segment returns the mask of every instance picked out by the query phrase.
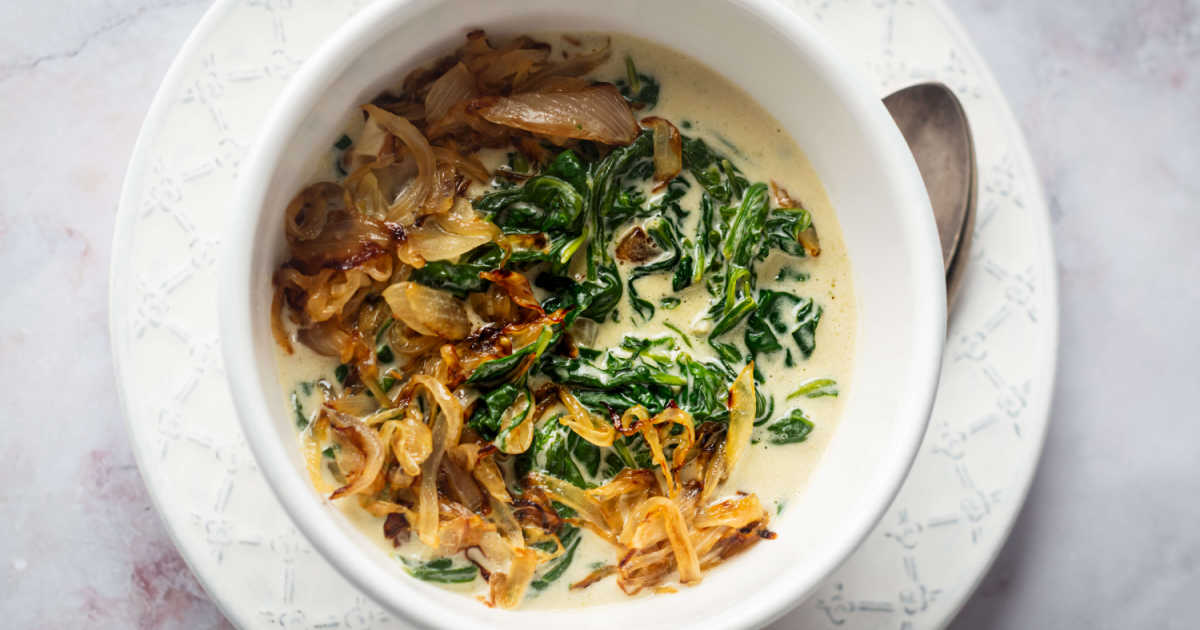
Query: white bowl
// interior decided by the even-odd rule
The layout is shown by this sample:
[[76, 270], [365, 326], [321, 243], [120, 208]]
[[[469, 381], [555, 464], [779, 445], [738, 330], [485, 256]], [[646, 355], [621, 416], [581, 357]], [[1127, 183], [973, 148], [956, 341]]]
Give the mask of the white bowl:
[[[451, 0], [381, 1], [363, 10], [335, 34], [298, 72], [267, 118], [254, 149], [241, 170], [227, 247], [220, 312], [225, 365], [241, 422], [260, 467], [293, 521], [319, 551], [354, 584], [405, 620], [429, 627], [517, 627], [624, 628], [651, 626], [702, 628], [751, 627], [764, 624], [801, 601], [850, 554], [882, 515], [905, 476], [922, 437], [932, 405], [945, 333], [945, 297], [940, 250], [926, 193], [906, 145], [875, 93], [814, 29], [771, 0], [608, 0], [597, 2]], [[283, 209], [311, 172], [307, 169], [337, 138], [347, 114], [413, 68], [455, 48], [468, 30], [479, 27], [497, 35], [556, 29], [623, 32], [659, 42], [697, 58], [743, 88], [782, 123], [813, 163], [838, 214], [853, 269], [860, 318], [853, 383], [840, 424], [807, 488], [771, 526], [780, 535], [714, 570], [697, 586], [669, 596], [642, 598], [608, 606], [546, 612], [497, 610], [410, 577], [311, 487], [278, 383], [269, 324], [272, 273], [284, 255]]]

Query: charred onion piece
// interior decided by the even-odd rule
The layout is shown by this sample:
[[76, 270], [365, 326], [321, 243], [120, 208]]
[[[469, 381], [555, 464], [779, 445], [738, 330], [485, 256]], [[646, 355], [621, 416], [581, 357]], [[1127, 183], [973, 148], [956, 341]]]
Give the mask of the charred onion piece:
[[536, 312], [540, 316], [545, 315], [545, 311], [535, 297], [528, 279], [523, 274], [503, 269], [480, 273], [480, 278], [490, 281], [501, 288], [517, 306]]
[[617, 258], [636, 264], [641, 264], [657, 257], [663, 253], [642, 226], [634, 226], [628, 230], [618, 243], [615, 252]]

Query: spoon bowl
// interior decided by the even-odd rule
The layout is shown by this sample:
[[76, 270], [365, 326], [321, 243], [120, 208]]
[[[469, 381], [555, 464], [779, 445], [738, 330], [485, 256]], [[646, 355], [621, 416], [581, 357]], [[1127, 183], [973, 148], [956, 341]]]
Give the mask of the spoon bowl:
[[973, 139], [965, 112], [959, 100], [948, 87], [940, 83], [922, 83], [899, 90], [884, 98], [883, 102], [903, 135], [914, 157], [930, 199], [940, 239], [946, 276], [948, 306], [952, 308], [960, 289], [973, 227], [977, 194], [977, 175]]

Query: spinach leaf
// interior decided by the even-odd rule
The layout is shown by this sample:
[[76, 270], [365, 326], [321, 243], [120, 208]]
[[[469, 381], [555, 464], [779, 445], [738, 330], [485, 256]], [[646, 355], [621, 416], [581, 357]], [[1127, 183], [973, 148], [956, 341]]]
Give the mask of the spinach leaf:
[[563, 526], [564, 533], [560, 533], [560, 543], [564, 546], [565, 550], [563, 554], [545, 564], [545, 570], [536, 578], [532, 581], [531, 586], [536, 590], [543, 590], [563, 575], [572, 562], [581, 539], [579, 529], [572, 526]]
[[450, 558], [439, 558], [425, 563], [412, 563], [406, 559], [403, 560], [406, 572], [413, 577], [426, 581], [440, 583], [465, 583], [474, 581], [478, 573], [477, 567], [471, 564], [455, 566]]
[[707, 421], [727, 422], [729, 413], [726, 403], [729, 387], [732, 381], [722, 367], [713, 363], [696, 360], [687, 355], [682, 355], [679, 362], [682, 372], [686, 375], [687, 381], [680, 391], [678, 402], [680, 408], [690, 413], [697, 425]]
[[787, 266], [784, 266], [780, 268], [775, 277], [775, 281], [790, 280], [800, 282], [804, 282], [810, 279], [810, 274], [805, 272], [797, 271]]
[[[555, 333], [555, 326], [546, 325], [535, 341], [505, 357], [485, 361], [478, 366], [466, 380], [467, 384], [493, 384], [514, 379], [525, 361], [535, 362], [544, 353]], [[533, 356], [532, 361], [527, 357]]]
[[305, 414], [298, 393], [294, 390], [290, 396], [290, 401], [293, 408], [293, 412], [295, 417], [295, 421], [297, 428], [302, 429], [306, 428], [309, 423], [309, 419]]
[[737, 168], [726, 158], [714, 150], [702, 139], [685, 136], [682, 139], [682, 148], [683, 168], [689, 171], [699, 184], [716, 200], [726, 203], [741, 195], [748, 183]]
[[758, 292], [758, 307], [748, 321], [744, 338], [745, 343], [752, 353], [763, 352], [768, 353], [778, 351], [782, 346], [775, 335], [782, 334], [790, 335], [801, 355], [807, 359], [815, 348], [815, 331], [820, 319], [822, 309], [808, 297], [800, 297], [790, 293], [763, 289]]
[[811, 226], [811, 215], [807, 210], [800, 208], [784, 208], [773, 210], [765, 223], [765, 237], [762, 241], [759, 257], [764, 259], [772, 246], [790, 255], [800, 257], [806, 256], [806, 252], [800, 241], [800, 234]]
[[526, 388], [508, 409], [500, 416], [500, 430], [492, 441], [503, 453], [508, 450], [507, 440], [512, 431], [524, 422], [533, 422], [532, 416], [536, 411], [536, 402], [532, 390]]
[[744, 341], [752, 355], [775, 352], [783, 348], [776, 336], [760, 313], [764, 310], [761, 305], [747, 320], [744, 336]]
[[673, 359], [672, 352], [676, 350], [676, 343], [674, 338], [668, 336], [656, 337], [639, 337], [627, 334], [620, 343], [620, 348], [631, 353], [631, 359], [643, 357], [661, 365], [669, 364]]
[[663, 325], [676, 333], [679, 337], [690, 350], [693, 346], [688, 334], [687, 334], [675, 325], [668, 321], [664, 321]]
[[[561, 424], [556, 416], [543, 421], [536, 427], [530, 448], [516, 458], [515, 467], [521, 477], [533, 470], [545, 473], [584, 488], [590, 487], [578, 465], [573, 458], [569, 436], [575, 434], [572, 430]], [[596, 449], [598, 458], [599, 448], [588, 443], [589, 448]]]
[[489, 193], [473, 203], [475, 207], [507, 233], [526, 233], [567, 229], [575, 225], [583, 210], [584, 198], [569, 181], [549, 175], [541, 175], [529, 179], [521, 186]]
[[[770, 419], [775, 407], [774, 398], [765, 394], [762, 388], [755, 388], [756, 404], [756, 416], [754, 422], [754, 426], [759, 426], [765, 423]], [[758, 379], [763, 383], [766, 379]], [[757, 366], [756, 367], [756, 375], [758, 375]]]
[[748, 268], [756, 246], [761, 241], [768, 209], [767, 185], [760, 182], [754, 184], [747, 189], [742, 199], [740, 206], [734, 215], [722, 249], [723, 254], [730, 264], [740, 268]]
[[709, 346], [714, 350], [720, 360], [727, 366], [742, 364], [743, 354], [735, 345], [719, 341], [710, 336], [708, 339]]
[[468, 425], [488, 441], [495, 439], [501, 429], [502, 417], [504, 413], [516, 400], [522, 390], [511, 384], [506, 383], [482, 396], [480, 405], [477, 405], [472, 415], [468, 421]]
[[814, 304], [811, 298], [805, 298], [806, 302], [796, 311], [796, 318], [797, 324], [791, 335], [802, 355], [806, 358], [810, 357], [815, 348], [815, 335], [822, 313], [822, 307]]
[[582, 404], [593, 412], [607, 416], [613, 413], [619, 415], [629, 408], [639, 404], [644, 405], [652, 415], [660, 412], [668, 406], [676, 396], [675, 392], [668, 388], [660, 385], [633, 384], [622, 388], [607, 390], [580, 389], [574, 392]]
[[612, 390], [628, 386], [653, 384], [673, 386], [679, 386], [687, 383], [685, 378], [650, 366], [643, 362], [623, 361], [610, 359], [601, 365], [596, 365], [588, 361], [551, 355], [546, 357], [542, 364], [542, 372], [558, 383], [595, 389]]
[[577, 464], [588, 475], [595, 478], [599, 473], [602, 455], [601, 448], [585, 440], [572, 430], [568, 430], [567, 437], [567, 445]]
[[639, 104], [650, 110], [658, 103], [660, 88], [659, 82], [651, 76], [638, 72], [631, 56], [626, 56], [625, 62], [626, 76], [622, 79], [618, 79], [615, 83], [622, 95], [633, 104]]
[[567, 181], [581, 194], [586, 194], [588, 187], [588, 176], [586, 167], [575, 152], [569, 149], [560, 152], [552, 162], [545, 168], [545, 174]]
[[[639, 160], [647, 160], [652, 154], [652, 134], [645, 130], [629, 145], [615, 149], [597, 163], [593, 169], [591, 193], [588, 201], [591, 223], [587, 226], [591, 229], [589, 248], [599, 240], [601, 245], [605, 245], [609, 235], [605, 230], [606, 223], [612, 225], [607, 219], [612, 215], [614, 206], [622, 192], [629, 193], [623, 190], [623, 180]], [[607, 257], [607, 247], [596, 247], [596, 257]], [[589, 266], [594, 261], [589, 258]]]
[[679, 232], [672, 221], [658, 215], [646, 222], [644, 226], [646, 233], [660, 250], [664, 253], [654, 260], [634, 268], [630, 273], [628, 287], [631, 303], [634, 309], [643, 320], [647, 321], [653, 317], [655, 310], [652, 304], [638, 295], [634, 282], [639, 278], [655, 273], [669, 270], [677, 265], [681, 258], [681, 248]]
[[587, 275], [583, 282], [565, 279], [570, 289], [567, 294], [556, 296], [542, 306], [548, 308], [572, 308], [567, 325], [576, 317], [583, 316], [602, 322], [617, 305], [623, 292], [620, 274], [608, 251], [607, 243], [609, 236], [605, 220], [621, 192], [621, 180], [631, 165], [639, 159], [648, 157], [651, 153], [651, 135], [643, 132], [632, 144], [615, 149], [597, 163], [592, 171], [591, 184], [580, 216], [581, 232], [564, 246], [556, 268], [550, 269], [554, 275], [562, 276], [567, 263], [577, 250], [586, 245]]
[[801, 409], [797, 408], [792, 410], [787, 417], [780, 419], [766, 427], [770, 435], [768, 439], [770, 443], [775, 445], [803, 442], [814, 428], [813, 424]]
[[500, 247], [492, 243], [487, 243], [465, 254], [457, 264], [447, 261], [430, 261], [422, 268], [413, 270], [410, 280], [429, 287], [447, 291], [462, 299], [470, 292], [480, 292], [486, 290], [489, 282], [478, 277], [480, 273], [494, 270], [500, 267], [504, 254]]
[[835, 380], [826, 378], [810, 379], [804, 383], [796, 390], [787, 396], [789, 400], [800, 396], [804, 396], [810, 398], [816, 398], [826, 396], [831, 396], [835, 397], [839, 395], [837, 383]]
[[715, 323], [710, 336], [711, 338], [715, 338], [734, 328], [742, 319], [755, 311], [757, 305], [754, 299], [747, 295], [734, 302]]

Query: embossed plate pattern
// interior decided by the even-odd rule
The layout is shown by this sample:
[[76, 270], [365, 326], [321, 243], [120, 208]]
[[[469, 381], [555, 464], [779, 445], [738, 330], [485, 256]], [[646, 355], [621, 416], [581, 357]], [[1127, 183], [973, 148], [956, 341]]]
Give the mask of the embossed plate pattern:
[[[192, 34], [165, 79], [143, 127], [125, 181], [114, 239], [110, 313], [115, 363], [130, 434], [143, 477], [171, 535], [194, 572], [230, 620], [240, 627], [333, 628], [393, 628], [400, 624], [349, 585], [297, 533], [267, 487], [245, 445], [224, 380], [217, 340], [217, 255], [239, 160], [253, 141], [256, 128], [290, 75], [325, 36], [366, 2], [310, 0], [217, 1]], [[936, 79], [950, 85], [963, 100], [974, 130], [978, 154], [980, 202], [972, 255], [962, 297], [953, 315], [935, 414], [910, 476], [889, 511], [859, 550], [806, 602], [775, 624], [780, 628], [940, 628], [950, 621], [985, 573], [1011, 527], [1032, 479], [1044, 436], [1053, 382], [1057, 332], [1054, 262], [1045, 201], [1019, 129], [988, 70], [951, 14], [938, 0], [790, 0], [785, 3], [822, 28], [878, 81], [881, 96], [910, 83]]]

